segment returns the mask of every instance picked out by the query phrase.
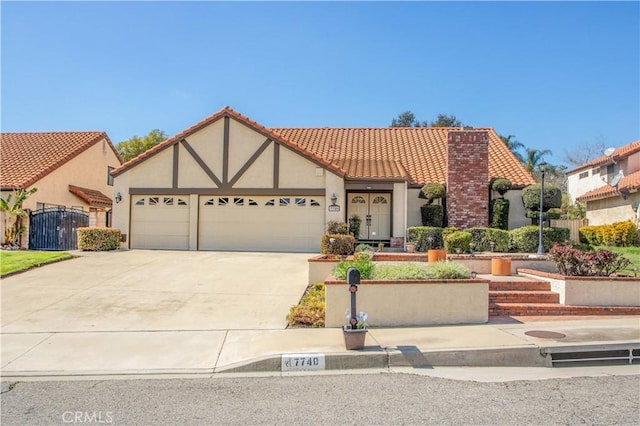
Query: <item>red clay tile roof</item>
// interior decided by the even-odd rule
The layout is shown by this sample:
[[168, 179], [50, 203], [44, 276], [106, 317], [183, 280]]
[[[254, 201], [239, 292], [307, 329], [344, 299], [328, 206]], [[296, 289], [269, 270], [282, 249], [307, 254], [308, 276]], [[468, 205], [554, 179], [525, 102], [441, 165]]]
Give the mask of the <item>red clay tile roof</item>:
[[112, 200], [107, 196], [99, 191], [91, 189], [84, 188], [73, 185], [69, 185], [69, 192], [70, 192], [79, 197], [91, 206], [98, 207], [112, 207]]
[[621, 193], [625, 192], [629, 193], [638, 191], [640, 188], [640, 171], [637, 171], [629, 175], [622, 177], [616, 188], [607, 184], [586, 193], [576, 198], [577, 201], [583, 202], [612, 197], [621, 195]]
[[118, 158], [120, 158], [105, 132], [99, 131], [87, 131], [85, 132], [54, 132], [32, 133], [0, 133], [0, 188], [5, 189], [26, 188], [103, 139], [107, 141]]
[[[238, 113], [229, 107], [223, 109], [159, 144], [113, 171], [111, 175], [116, 176], [128, 169], [194, 133], [209, 124], [225, 116], [232, 117], [270, 138], [279, 142], [346, 178], [406, 180], [414, 184], [446, 181], [446, 154], [447, 132], [458, 128], [277, 128], [269, 129]], [[501, 140], [493, 129], [475, 129], [488, 131], [489, 137], [489, 177], [501, 177], [508, 178], [516, 188], [536, 183]]]
[[612, 159], [616, 161], [627, 157], [639, 151], [640, 151], [640, 140], [637, 140], [626, 145], [616, 148], [610, 157], [605, 155], [599, 157], [593, 160], [583, 164], [573, 169], [568, 171], [567, 173], [572, 173], [576, 171], [591, 167], [599, 166], [605, 164], [610, 163]]

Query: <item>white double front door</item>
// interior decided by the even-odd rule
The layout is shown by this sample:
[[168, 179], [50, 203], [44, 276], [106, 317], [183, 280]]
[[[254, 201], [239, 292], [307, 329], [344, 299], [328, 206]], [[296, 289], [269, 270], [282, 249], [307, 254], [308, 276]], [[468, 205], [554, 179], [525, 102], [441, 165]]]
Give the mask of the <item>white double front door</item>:
[[390, 238], [391, 208], [391, 193], [349, 193], [348, 198], [348, 218], [355, 214], [359, 216], [361, 221], [359, 240], [387, 240]]

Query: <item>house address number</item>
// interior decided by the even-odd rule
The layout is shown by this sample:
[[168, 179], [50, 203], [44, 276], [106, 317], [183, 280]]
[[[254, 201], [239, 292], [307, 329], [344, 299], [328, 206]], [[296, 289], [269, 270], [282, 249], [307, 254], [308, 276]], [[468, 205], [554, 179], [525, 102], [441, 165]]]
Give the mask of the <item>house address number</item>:
[[339, 212], [340, 210], [340, 206], [338, 205], [329, 205], [328, 207], [328, 211], [333, 212]]
[[325, 370], [325, 354], [283, 354], [281, 357], [281, 371], [302, 371]]

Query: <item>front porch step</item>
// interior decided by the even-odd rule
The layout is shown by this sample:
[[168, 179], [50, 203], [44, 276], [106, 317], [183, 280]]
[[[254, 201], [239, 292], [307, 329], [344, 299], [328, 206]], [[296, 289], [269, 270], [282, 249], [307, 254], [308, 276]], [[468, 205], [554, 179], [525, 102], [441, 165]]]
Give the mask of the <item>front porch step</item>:
[[548, 291], [493, 291], [489, 290], [489, 302], [490, 306], [496, 303], [550, 303], [559, 304], [559, 293]]
[[550, 284], [548, 281], [530, 280], [525, 281], [515, 280], [507, 280], [503, 281], [489, 281], [489, 290], [492, 291], [550, 291]]
[[504, 303], [500, 302], [489, 306], [489, 316], [516, 316], [569, 315], [640, 315], [640, 307], [600, 306], [585, 306], [563, 305], [552, 303]]

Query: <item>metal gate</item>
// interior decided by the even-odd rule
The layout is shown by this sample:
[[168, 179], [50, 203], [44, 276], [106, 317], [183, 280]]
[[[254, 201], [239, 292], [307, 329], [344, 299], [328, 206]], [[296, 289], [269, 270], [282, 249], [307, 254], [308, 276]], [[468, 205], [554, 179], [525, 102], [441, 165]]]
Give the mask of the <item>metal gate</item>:
[[89, 214], [78, 210], [67, 210], [63, 207], [55, 207], [31, 212], [30, 216], [29, 231], [29, 249], [34, 250], [73, 250], [77, 249], [77, 229], [80, 227], [87, 227], [89, 223]]

